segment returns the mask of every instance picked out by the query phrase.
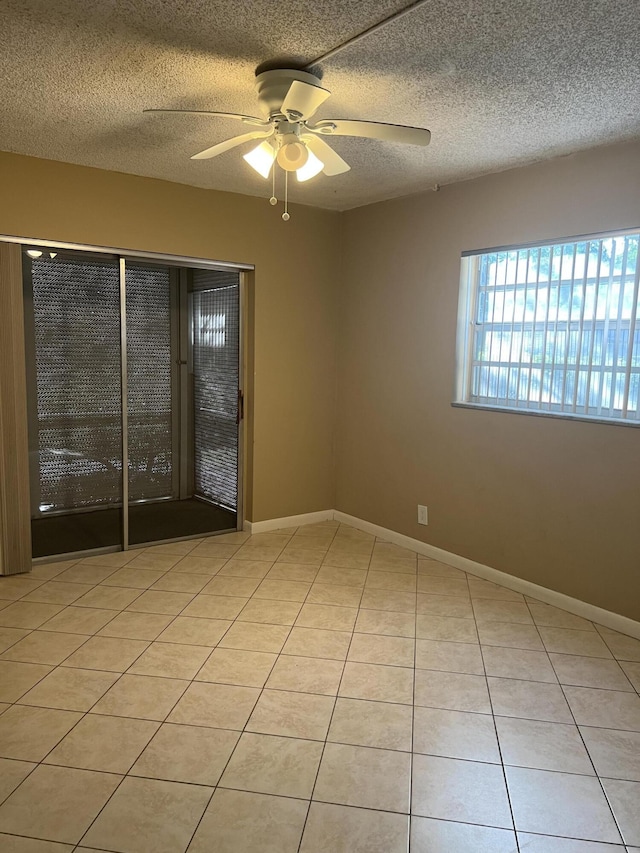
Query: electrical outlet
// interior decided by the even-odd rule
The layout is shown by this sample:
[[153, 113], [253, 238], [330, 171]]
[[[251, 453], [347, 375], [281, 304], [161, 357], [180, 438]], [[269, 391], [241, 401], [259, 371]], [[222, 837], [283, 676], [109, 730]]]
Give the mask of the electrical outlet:
[[428, 509], [426, 506], [418, 505], [418, 523], [424, 525], [428, 525]]

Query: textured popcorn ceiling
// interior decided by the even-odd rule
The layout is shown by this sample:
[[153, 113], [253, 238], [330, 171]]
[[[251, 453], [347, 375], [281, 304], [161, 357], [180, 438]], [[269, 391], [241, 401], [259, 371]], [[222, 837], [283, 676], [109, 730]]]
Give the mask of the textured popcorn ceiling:
[[[315, 117], [368, 119], [429, 127], [433, 143], [424, 149], [359, 139], [335, 139], [331, 143], [352, 166], [352, 172], [332, 178], [321, 176], [291, 191], [292, 200], [326, 208], [345, 209], [518, 165], [640, 135], [640, 0], [434, 0], [322, 64], [323, 84], [333, 93]], [[269, 197], [270, 187], [240, 159], [251, 144], [208, 161], [189, 161], [189, 155], [247, 129], [230, 120], [194, 117], [142, 115], [144, 107], [215, 109], [257, 114], [253, 85], [255, 67], [274, 58], [303, 65], [408, 4], [403, 0], [92, 0], [0, 0], [0, 149], [210, 188]]]

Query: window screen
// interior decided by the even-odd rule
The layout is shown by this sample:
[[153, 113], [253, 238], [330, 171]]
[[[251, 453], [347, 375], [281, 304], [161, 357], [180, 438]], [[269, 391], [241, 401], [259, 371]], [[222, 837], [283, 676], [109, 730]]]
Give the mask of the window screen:
[[117, 261], [83, 259], [79, 261], [59, 257], [52, 259], [45, 255], [42, 259], [24, 261], [27, 278], [27, 305], [32, 301], [35, 336], [35, 369], [37, 380], [36, 424], [32, 424], [30, 435], [31, 464], [38, 467], [40, 488], [38, 504], [40, 512], [114, 503], [121, 501], [122, 455], [121, 424], [119, 270]]
[[459, 400], [464, 402], [585, 417], [640, 422], [640, 327], [638, 233], [623, 233], [533, 247], [506, 249], [463, 257], [460, 339]]
[[129, 463], [129, 497], [132, 501], [172, 496], [172, 345], [170, 268], [165, 267], [145, 266], [127, 263], [126, 272], [127, 313], [128, 439]]
[[237, 420], [237, 399], [239, 383], [239, 276], [237, 272], [193, 270], [193, 277], [191, 342], [193, 367], [195, 493], [233, 511], [237, 510], [238, 433]]
[[[119, 261], [46, 256], [41, 259], [25, 260], [28, 281], [27, 300], [32, 299], [37, 393], [37, 434], [31, 425], [32, 463], [38, 466], [39, 512], [121, 503], [122, 494], [122, 468]], [[130, 501], [172, 496], [172, 387], [170, 270], [165, 267], [126, 265], [127, 311], [129, 486]]]

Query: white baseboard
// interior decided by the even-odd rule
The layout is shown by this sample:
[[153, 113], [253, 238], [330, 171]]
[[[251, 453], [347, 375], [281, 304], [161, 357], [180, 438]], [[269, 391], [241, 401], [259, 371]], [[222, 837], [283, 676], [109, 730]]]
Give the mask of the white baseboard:
[[344, 524], [351, 526], [428, 557], [458, 568], [464, 571], [557, 607], [616, 631], [640, 639], [640, 622], [631, 619], [580, 600], [460, 556], [404, 535], [338, 511], [334, 511], [333, 518]]
[[318, 523], [324, 521], [333, 520], [334, 516], [334, 510], [324, 510], [315, 512], [255, 522], [244, 521], [243, 530], [252, 534], [268, 532], [286, 528]]
[[640, 622], [631, 619], [521, 578], [512, 575], [364, 520], [336, 510], [325, 510], [310, 513], [255, 522], [244, 521], [243, 530], [253, 534], [333, 520], [350, 526], [454, 567], [587, 619], [612, 630], [640, 639]]

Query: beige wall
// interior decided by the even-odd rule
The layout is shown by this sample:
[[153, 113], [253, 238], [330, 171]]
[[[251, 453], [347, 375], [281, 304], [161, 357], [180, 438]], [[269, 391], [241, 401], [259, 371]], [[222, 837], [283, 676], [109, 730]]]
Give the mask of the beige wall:
[[[640, 225], [640, 144], [629, 144], [593, 151], [444, 188], [440, 191], [357, 209], [344, 216], [344, 278], [340, 301], [335, 508], [504, 571], [639, 620], [640, 616], [640, 429], [529, 416], [452, 408], [460, 255], [461, 251]], [[429, 506], [429, 527], [416, 524], [417, 503]]]
[[[0, 233], [255, 264], [255, 367], [252, 498], [247, 515], [254, 520], [335, 508], [636, 619], [640, 617], [640, 552], [637, 529], [640, 516], [640, 430], [629, 428], [452, 408], [459, 259], [463, 250], [640, 225], [640, 145], [629, 144], [578, 155], [453, 186], [444, 190], [337, 214], [297, 206], [288, 225], [263, 200], [0, 153], [0, 180], [4, 201], [0, 209]], [[429, 527], [416, 525], [417, 502], [429, 505]]]
[[253, 474], [247, 518], [257, 520], [325, 509], [333, 505], [333, 420], [335, 385], [335, 297], [339, 259], [339, 215], [294, 205], [287, 224], [265, 199], [201, 190], [183, 185], [20, 156], [0, 153], [0, 185], [3, 199], [0, 209], [0, 234], [22, 236], [255, 264], [255, 375], [253, 407]]

